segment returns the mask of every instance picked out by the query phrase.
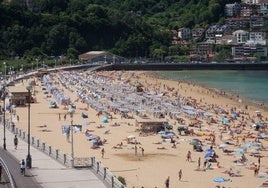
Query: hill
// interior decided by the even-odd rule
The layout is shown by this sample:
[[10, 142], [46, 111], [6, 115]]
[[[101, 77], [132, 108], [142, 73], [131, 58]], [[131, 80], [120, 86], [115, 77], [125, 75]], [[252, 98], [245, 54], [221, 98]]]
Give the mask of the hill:
[[37, 58], [41, 59], [53, 56], [65, 55], [70, 59], [76, 59], [78, 54], [92, 50], [107, 50], [122, 56], [131, 57], [162, 58], [167, 55], [171, 44], [172, 35], [169, 31], [173, 29], [177, 29], [184, 26], [192, 28], [197, 25], [207, 26], [211, 23], [218, 22], [223, 15], [224, 5], [234, 1], [214, 0], [157, 0], [123, 0], [104, 1], [90, 0], [37, 0], [30, 4], [20, 4], [15, 1], [11, 3], [4, 3], [3, 0], [0, 6], [0, 16], [1, 24], [0, 31], [2, 34], [0, 40], [0, 59], [19, 57], [33, 59]]

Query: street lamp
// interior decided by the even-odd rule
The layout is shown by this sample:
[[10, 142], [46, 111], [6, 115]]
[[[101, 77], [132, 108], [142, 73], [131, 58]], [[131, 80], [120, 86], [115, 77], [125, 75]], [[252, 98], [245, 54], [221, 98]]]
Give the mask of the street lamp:
[[6, 106], [5, 108], [6, 104], [5, 106], [6, 94], [6, 88], [5, 81], [2, 89], [1, 92], [2, 93], [1, 98], [3, 101], [3, 122], [4, 130], [3, 134], [4, 132], [3, 145], [3, 149], [6, 150], [6, 123], [5, 116]]
[[71, 166], [73, 169], [74, 165], [74, 144], [73, 139], [74, 141], [73, 136], [73, 115], [75, 111], [76, 110], [72, 107], [69, 107], [69, 111], [71, 119], [71, 128], [70, 126], [71, 130]]
[[28, 98], [28, 102], [27, 100], [28, 104], [28, 153], [26, 159], [26, 164], [27, 168], [31, 168], [32, 166], [32, 159], [30, 153], [30, 111], [31, 95], [32, 86], [30, 83], [26, 88], [28, 92], [28, 96], [25, 98]]
[[6, 62], [3, 62], [4, 70], [4, 81], [6, 81]]

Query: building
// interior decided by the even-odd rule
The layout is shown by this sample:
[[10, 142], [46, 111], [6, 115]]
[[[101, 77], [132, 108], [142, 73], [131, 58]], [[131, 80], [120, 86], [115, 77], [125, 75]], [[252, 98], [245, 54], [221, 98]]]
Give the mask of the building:
[[259, 0], [242, 0], [242, 3], [253, 5], [251, 4], [259, 4]]
[[249, 39], [249, 32], [242, 30], [238, 30], [234, 32], [233, 31], [233, 35], [235, 38], [235, 43], [238, 44], [242, 44], [246, 43]]
[[261, 6], [254, 4], [242, 4], [241, 8], [241, 12], [240, 16], [243, 17], [249, 17], [253, 15], [259, 15], [260, 9], [259, 7]]
[[119, 63], [126, 62], [126, 59], [120, 56], [118, 56], [114, 54], [104, 51], [91, 51], [89, 52], [88, 52], [81, 54], [78, 56], [80, 61], [82, 61], [84, 63], [91, 63], [108, 64], [115, 64]]
[[268, 0], [242, 0], [242, 3], [249, 4], [268, 4]]
[[213, 47], [215, 47], [214, 43], [202, 42], [200, 42], [195, 45], [191, 46], [191, 50], [190, 55], [192, 57], [198, 57], [200, 59], [213, 57], [215, 53], [215, 48]]
[[256, 28], [258, 29], [263, 28], [265, 24], [263, 16], [252, 15], [254, 16], [250, 16], [250, 28], [253, 29], [251, 28]]
[[241, 5], [238, 3], [236, 2], [232, 4], [226, 4], [225, 7], [225, 13], [226, 17], [239, 17], [240, 15], [241, 9]]
[[234, 58], [239, 57], [245, 57], [243, 58], [248, 59], [254, 57], [267, 57], [267, 47], [262, 45], [257, 44], [252, 41], [250, 41], [244, 44], [237, 45], [232, 47], [232, 55]]
[[209, 27], [206, 31], [206, 39], [211, 40], [211, 41], [215, 40], [216, 31], [219, 27], [219, 25], [213, 25]]
[[233, 30], [240, 29], [245, 29], [250, 27], [250, 22], [249, 18], [243, 17], [236, 17], [232, 18], [227, 18], [225, 21], [225, 23], [229, 25]]
[[182, 28], [178, 30], [178, 36], [180, 39], [187, 40], [191, 38], [191, 30], [188, 28]]
[[202, 38], [204, 34], [205, 29], [200, 27], [196, 27], [198, 28], [193, 28], [192, 31], [192, 36], [193, 40], [196, 40]]
[[266, 33], [260, 30], [252, 30], [251, 32], [250, 30], [249, 36], [249, 40], [251, 41], [255, 41], [255, 43], [262, 44], [262, 45], [266, 45]]
[[236, 39], [232, 34], [230, 35], [224, 35], [221, 40], [221, 44], [224, 45], [232, 45], [236, 43]]
[[24, 9], [32, 10], [33, 8], [33, 1], [35, 0], [4, 0], [4, 2], [8, 3], [15, 2], [19, 4], [19, 6], [23, 8]]
[[[260, 14], [263, 16], [268, 16], [268, 3], [265, 4], [261, 4], [260, 7]], [[268, 2], [268, 0], [266, 1]]]

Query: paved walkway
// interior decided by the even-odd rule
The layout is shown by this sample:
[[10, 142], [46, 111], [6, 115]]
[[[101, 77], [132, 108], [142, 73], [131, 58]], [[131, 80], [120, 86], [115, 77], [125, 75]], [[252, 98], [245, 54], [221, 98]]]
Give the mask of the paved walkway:
[[[108, 186], [97, 177], [92, 170], [88, 169], [76, 169], [68, 168], [63, 165], [35, 148], [31, 147], [32, 164], [32, 168], [26, 170], [26, 176], [24, 177], [20, 175], [19, 170], [19, 163], [22, 159], [26, 159], [27, 151], [27, 143], [19, 138], [18, 150], [15, 150], [13, 143], [14, 134], [7, 129], [6, 130], [6, 146], [7, 152], [1, 149], [0, 154], [7, 164], [15, 180], [16, 184], [18, 188], [26, 188], [33, 187], [37, 188], [41, 187], [46, 188], [107, 188]], [[3, 126], [4, 125], [0, 124], [0, 146], [3, 147]]]

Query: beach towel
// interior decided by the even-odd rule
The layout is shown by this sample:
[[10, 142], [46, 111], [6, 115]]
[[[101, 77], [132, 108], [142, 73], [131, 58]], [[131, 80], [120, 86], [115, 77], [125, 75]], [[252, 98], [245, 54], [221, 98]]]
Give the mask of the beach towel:
[[216, 182], [220, 182], [218, 183], [225, 182], [229, 181], [229, 179], [226, 179], [222, 177], [217, 177], [216, 179], [215, 177], [213, 181]]

